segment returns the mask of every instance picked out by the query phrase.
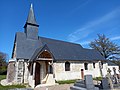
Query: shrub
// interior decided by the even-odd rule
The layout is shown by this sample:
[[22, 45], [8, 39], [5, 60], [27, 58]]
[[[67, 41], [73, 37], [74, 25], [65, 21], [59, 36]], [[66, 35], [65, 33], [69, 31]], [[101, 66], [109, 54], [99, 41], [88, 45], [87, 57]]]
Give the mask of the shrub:
[[7, 73], [7, 67], [5, 66], [1, 66], [0, 69], [0, 75], [6, 75]]

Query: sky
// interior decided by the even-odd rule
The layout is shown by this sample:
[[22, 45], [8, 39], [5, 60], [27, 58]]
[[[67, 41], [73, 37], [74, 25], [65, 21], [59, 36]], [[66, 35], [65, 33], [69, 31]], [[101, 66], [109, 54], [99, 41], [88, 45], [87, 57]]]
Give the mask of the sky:
[[104, 34], [113, 42], [119, 45], [120, 47], [120, 0], [0, 0], [0, 51], [5, 53], [9, 55], [9, 58], [11, 58], [12, 51], [16, 32], [24, 32], [24, 28], [23, 27], [25, 24], [27, 18], [31, 2], [33, 5], [34, 11], [37, 22], [40, 26], [39, 27], [39, 36], [55, 39], [81, 44], [84, 48], [90, 48], [89, 45], [90, 42], [97, 38], [97, 34]]

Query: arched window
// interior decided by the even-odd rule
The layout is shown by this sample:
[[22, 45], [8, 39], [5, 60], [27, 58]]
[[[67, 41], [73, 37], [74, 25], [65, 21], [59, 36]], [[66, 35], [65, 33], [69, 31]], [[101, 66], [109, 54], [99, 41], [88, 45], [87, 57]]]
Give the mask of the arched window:
[[85, 70], [88, 70], [88, 63], [84, 63], [84, 66]]
[[103, 62], [101, 62], [101, 68], [103, 68]]
[[65, 71], [70, 71], [70, 63], [69, 62], [65, 62]]
[[93, 63], [93, 68], [95, 68], [95, 63]]

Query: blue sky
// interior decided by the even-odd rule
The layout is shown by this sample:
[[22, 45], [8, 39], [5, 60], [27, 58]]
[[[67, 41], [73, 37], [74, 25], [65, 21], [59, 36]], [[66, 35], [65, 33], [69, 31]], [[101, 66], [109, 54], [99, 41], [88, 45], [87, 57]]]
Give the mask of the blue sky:
[[37, 21], [40, 26], [39, 29], [39, 36], [42, 36], [55, 39], [72, 42], [81, 44], [84, 48], [89, 48], [88, 43], [96, 38], [97, 38], [97, 34], [105, 34], [112, 41], [120, 45], [120, 0], [1, 0], [0, 5], [0, 51], [7, 53], [10, 59], [13, 47], [13, 46], [15, 34], [17, 32], [22, 32], [24, 31], [23, 27], [27, 18], [31, 2], [32, 3], [33, 3], [34, 10], [36, 18]]

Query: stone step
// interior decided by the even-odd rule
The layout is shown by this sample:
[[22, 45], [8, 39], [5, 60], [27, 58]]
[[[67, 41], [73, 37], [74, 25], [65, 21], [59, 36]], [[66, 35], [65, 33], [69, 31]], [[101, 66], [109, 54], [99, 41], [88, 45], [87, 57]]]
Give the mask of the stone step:
[[53, 78], [53, 74], [49, 74], [47, 80], [46, 79], [46, 84], [55, 84], [55, 79]]
[[77, 80], [76, 83], [80, 83], [85, 84], [85, 81], [83, 80]]
[[74, 86], [86, 88], [85, 84], [79, 83], [75, 83]]
[[86, 90], [88, 89], [80, 87], [74, 86], [73, 86], [69, 88], [71, 89], [69, 90]]

